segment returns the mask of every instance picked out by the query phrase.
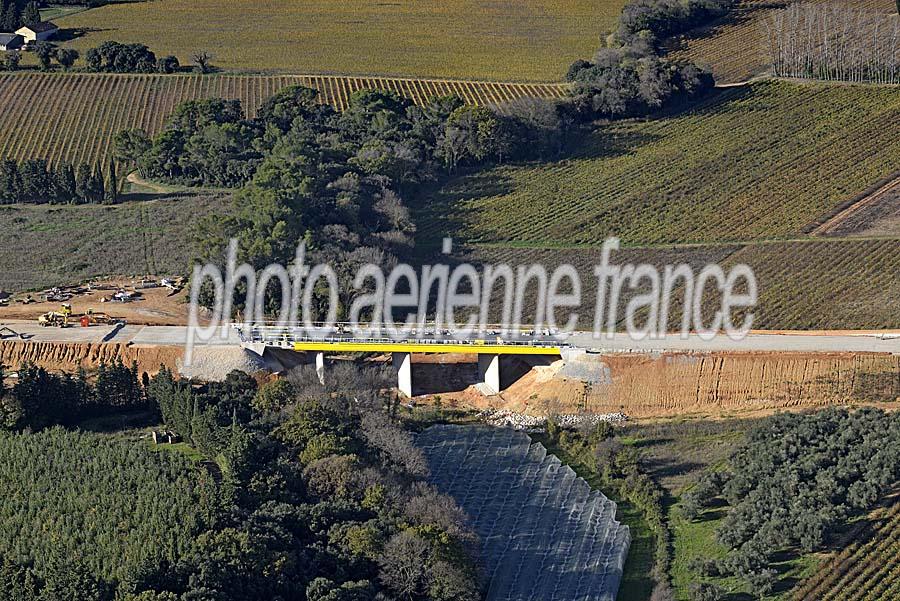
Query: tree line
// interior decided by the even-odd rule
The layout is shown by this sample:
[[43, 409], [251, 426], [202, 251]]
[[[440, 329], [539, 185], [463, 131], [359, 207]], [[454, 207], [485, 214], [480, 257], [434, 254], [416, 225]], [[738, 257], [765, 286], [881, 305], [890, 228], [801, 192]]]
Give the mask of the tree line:
[[821, 550], [850, 519], [869, 511], [900, 478], [900, 417], [877, 409], [829, 409], [815, 413], [776, 415], [751, 430], [746, 439], [733, 453], [725, 469], [707, 472], [682, 499], [682, 509], [687, 519], [697, 519], [706, 509], [725, 503], [729, 511], [717, 532], [717, 539], [731, 551], [724, 559], [710, 562], [705, 567], [706, 575], [735, 575], [745, 579], [759, 596], [770, 594], [778, 578], [777, 572], [771, 565], [776, 554], [788, 549], [807, 553]]
[[688, 103], [705, 94], [715, 86], [712, 74], [686, 59], [672, 59], [664, 56], [658, 44], [667, 37], [704, 24], [725, 14], [734, 4], [734, 0], [630, 0], [622, 10], [616, 31], [605, 39], [603, 45], [591, 60], [578, 60], [570, 66], [565, 79], [573, 83], [572, 101], [576, 113], [584, 119], [633, 117], [648, 115], [665, 108]]
[[835, 4], [798, 3], [774, 12], [763, 21], [773, 72], [776, 76], [819, 79], [833, 81], [868, 82], [882, 84], [900, 84], [900, 20], [894, 16], [881, 14]]
[[11, 159], [2, 159], [0, 163], [0, 205], [20, 203], [47, 204], [116, 204], [119, 200], [120, 181], [118, 177], [115, 161], [111, 159], [105, 172], [96, 166], [81, 163], [76, 170], [71, 164], [64, 162], [55, 167], [43, 159], [30, 159], [19, 162]]
[[147, 409], [150, 405], [139, 377], [136, 363], [126, 367], [119, 358], [111, 363], [101, 363], [91, 379], [83, 369], [73, 374], [51, 372], [32, 363], [25, 363], [18, 369], [15, 384], [7, 390], [3, 385], [3, 366], [0, 366], [0, 428], [13, 431], [30, 430], [36, 431], [55, 425], [72, 425], [89, 418], [127, 411]]

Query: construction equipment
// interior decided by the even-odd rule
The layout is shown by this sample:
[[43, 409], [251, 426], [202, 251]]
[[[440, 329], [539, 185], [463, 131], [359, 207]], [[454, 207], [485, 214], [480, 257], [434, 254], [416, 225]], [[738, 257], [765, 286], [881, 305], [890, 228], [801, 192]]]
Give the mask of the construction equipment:
[[38, 316], [38, 324], [43, 327], [55, 327], [64, 328], [68, 327], [68, 315], [61, 312], [51, 311]]
[[95, 325], [104, 325], [119, 321], [110, 317], [109, 314], [94, 312], [93, 308], [82, 314], [73, 314], [71, 304], [63, 303], [61, 307], [60, 311], [51, 311], [42, 315], [38, 319], [39, 326], [48, 327], [57, 327], [64, 328], [69, 326], [70, 320], [78, 323], [83, 327], [89, 327]]

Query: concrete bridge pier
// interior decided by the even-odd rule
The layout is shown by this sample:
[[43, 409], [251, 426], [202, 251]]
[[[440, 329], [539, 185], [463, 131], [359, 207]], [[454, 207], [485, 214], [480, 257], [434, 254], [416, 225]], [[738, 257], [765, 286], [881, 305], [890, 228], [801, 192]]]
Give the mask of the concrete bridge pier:
[[499, 394], [501, 389], [500, 376], [500, 354], [478, 354], [478, 371], [479, 381], [484, 393], [491, 395]]
[[392, 355], [392, 363], [398, 375], [398, 388], [401, 393], [410, 398], [412, 397], [412, 372], [411, 353], [395, 352]]
[[325, 356], [324, 352], [315, 352], [315, 368], [320, 384], [325, 385]]

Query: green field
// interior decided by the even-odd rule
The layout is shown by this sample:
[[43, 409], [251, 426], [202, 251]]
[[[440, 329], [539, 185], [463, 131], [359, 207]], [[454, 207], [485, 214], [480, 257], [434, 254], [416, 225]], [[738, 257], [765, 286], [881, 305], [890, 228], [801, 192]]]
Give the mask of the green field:
[[536, 165], [508, 165], [456, 179], [414, 202], [420, 235], [434, 240], [449, 234], [469, 241], [542, 245], [595, 244], [614, 234], [628, 244], [652, 244], [737, 241], [795, 237], [811, 223], [895, 171], [900, 163], [900, 138], [897, 134], [897, 121], [900, 116], [900, 89], [854, 86], [803, 85], [781, 82], [767, 82], [721, 91], [717, 99], [685, 114], [643, 122], [623, 122], [602, 126], [563, 161]]
[[95, 573], [106, 578], [122, 578], [143, 564], [164, 559], [174, 562], [183, 557], [202, 524], [201, 512], [200, 473], [190, 461], [174, 453], [155, 453], [144, 442], [121, 435], [92, 434], [58, 428], [32, 434], [13, 434], [0, 431], [0, 485], [4, 501], [0, 506], [0, 555], [18, 562], [32, 561], [37, 569], [42, 571], [57, 558], [75, 559]]
[[211, 196], [190, 196], [181, 198], [143, 202], [129, 202], [113, 206], [94, 205], [76, 206], [24, 205], [0, 206], [0, 231], [15, 232], [0, 246], [0, 290], [26, 290], [79, 282], [96, 275], [111, 274], [125, 275], [186, 273], [193, 255], [192, 229], [196, 219], [209, 213], [227, 208], [227, 201]]
[[612, 28], [625, 0], [503, 0], [489, 3], [470, 0], [395, 2], [312, 0], [301, 2], [282, 0], [249, 5], [231, 0], [158, 0], [146, 2], [115, 4], [58, 19], [64, 37], [75, 37], [71, 45], [83, 51], [106, 40], [145, 43], [159, 55], [174, 54], [187, 64], [193, 51], [204, 50], [216, 56], [214, 63], [224, 69], [273, 70], [303, 73], [373, 74], [520, 81], [560, 81], [572, 60], [593, 55], [605, 30]]

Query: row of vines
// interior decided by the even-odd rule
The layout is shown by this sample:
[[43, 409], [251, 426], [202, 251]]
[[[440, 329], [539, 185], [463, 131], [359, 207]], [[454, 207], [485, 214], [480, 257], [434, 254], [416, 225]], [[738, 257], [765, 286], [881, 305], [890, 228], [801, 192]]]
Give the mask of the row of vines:
[[797, 601], [876, 601], [900, 598], [900, 503], [895, 503], [886, 514], [869, 525], [863, 536], [853, 542], [830, 561], [822, 565], [817, 573], [798, 588], [794, 596]]
[[871, 87], [836, 87], [819, 84], [800, 85], [783, 82], [763, 82], [719, 92], [719, 98], [687, 114], [652, 121], [618, 123], [603, 127], [565, 160], [538, 165], [506, 166], [454, 180], [418, 204], [421, 221], [420, 235], [436, 237], [455, 232], [473, 241], [497, 243], [512, 241], [546, 245], [598, 244], [612, 234], [633, 245], [697, 242], [726, 242], [799, 236], [809, 224], [878, 182], [900, 162], [900, 139], [895, 135], [900, 96], [893, 89]]
[[110, 152], [114, 135], [123, 129], [142, 128], [151, 133], [158, 132], [175, 106], [185, 100], [213, 97], [236, 98], [241, 100], [247, 113], [252, 116], [265, 99], [286, 86], [299, 84], [319, 89], [322, 101], [343, 109], [353, 93], [361, 89], [383, 89], [393, 91], [421, 104], [436, 96], [455, 94], [472, 104], [497, 105], [522, 97], [558, 98], [565, 94], [566, 86], [555, 84], [520, 84], [464, 81], [322, 76], [294, 76], [188, 75], [182, 76], [87, 74], [28, 74], [0, 74], [0, 156], [18, 159], [46, 158], [54, 165], [64, 160], [74, 164], [104, 162]]

